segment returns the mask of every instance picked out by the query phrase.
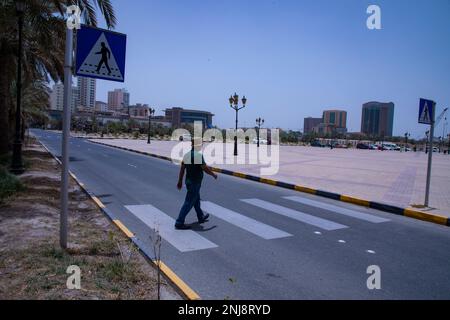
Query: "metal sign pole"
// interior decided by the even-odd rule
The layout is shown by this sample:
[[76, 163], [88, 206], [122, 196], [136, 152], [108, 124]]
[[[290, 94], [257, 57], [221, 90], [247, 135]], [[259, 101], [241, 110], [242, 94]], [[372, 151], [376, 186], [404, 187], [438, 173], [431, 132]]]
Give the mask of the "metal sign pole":
[[435, 123], [434, 119], [435, 115], [435, 104], [431, 107], [433, 108], [431, 122], [430, 127], [429, 140], [428, 157], [427, 176], [426, 185], [425, 202], [424, 204], [427, 208], [429, 205], [429, 195], [430, 191], [431, 173], [432, 163], [433, 147], [434, 127]]
[[71, 107], [72, 93], [72, 72], [73, 38], [73, 29], [66, 28], [65, 65], [64, 63], [64, 100], [63, 121], [62, 144], [62, 161], [61, 184], [61, 201], [60, 224], [60, 244], [63, 249], [67, 249], [68, 210], [68, 186], [69, 180], [68, 167], [69, 157], [68, 142], [70, 134]]

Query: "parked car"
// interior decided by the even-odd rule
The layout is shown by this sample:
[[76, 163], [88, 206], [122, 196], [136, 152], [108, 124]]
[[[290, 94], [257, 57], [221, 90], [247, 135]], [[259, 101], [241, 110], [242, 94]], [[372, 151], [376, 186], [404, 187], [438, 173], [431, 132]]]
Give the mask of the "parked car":
[[394, 150], [392, 146], [388, 144], [379, 144], [378, 146], [377, 144], [378, 150]]
[[324, 147], [324, 145], [322, 145], [320, 141], [315, 141], [311, 142], [310, 146], [313, 147]]
[[401, 148], [396, 144], [394, 143], [385, 142], [384, 144], [383, 142], [383, 148], [384, 146], [385, 150], [391, 150], [400, 151]]
[[356, 147], [358, 149], [371, 149], [370, 146], [370, 145], [363, 143], [358, 143]]
[[[261, 139], [260, 137], [259, 141], [260, 145], [263, 144], [267, 145], [268, 143], [269, 142], [265, 139]], [[258, 139], [256, 138], [255, 137], [252, 141], [253, 144], [257, 144], [258, 143]]]

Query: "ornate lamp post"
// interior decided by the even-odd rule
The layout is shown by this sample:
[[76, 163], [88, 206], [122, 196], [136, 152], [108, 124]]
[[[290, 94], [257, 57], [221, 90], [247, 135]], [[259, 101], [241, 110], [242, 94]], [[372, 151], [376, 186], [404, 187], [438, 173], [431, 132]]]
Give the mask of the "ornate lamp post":
[[237, 145], [237, 139], [238, 119], [238, 111], [246, 107], [246, 104], [247, 100], [245, 96], [243, 96], [242, 101], [242, 105], [243, 106], [239, 107], [239, 97], [235, 92], [234, 96], [230, 96], [229, 100], [230, 106], [231, 108], [235, 110], [236, 117], [235, 120], [235, 132], [236, 134], [234, 138], [234, 156], [238, 156]]
[[15, 136], [13, 146], [13, 152], [11, 168], [11, 172], [15, 174], [20, 174], [24, 172], [24, 169], [22, 159], [22, 151], [21, 128], [21, 100], [22, 78], [22, 41], [23, 19], [25, 8], [25, 2], [22, 0], [16, 0], [16, 10], [18, 18], [18, 53], [17, 72], [17, 76], [16, 87], [17, 95], [15, 120]]
[[148, 131], [148, 139], [147, 143], [150, 144], [151, 138], [151, 119], [155, 112], [155, 109], [151, 108], [150, 107], [148, 111], [149, 113]]
[[260, 145], [260, 133], [261, 125], [265, 124], [264, 123], [264, 119], [260, 118], [257, 118], [256, 121], [258, 130], [257, 128], [257, 146], [259, 149]]

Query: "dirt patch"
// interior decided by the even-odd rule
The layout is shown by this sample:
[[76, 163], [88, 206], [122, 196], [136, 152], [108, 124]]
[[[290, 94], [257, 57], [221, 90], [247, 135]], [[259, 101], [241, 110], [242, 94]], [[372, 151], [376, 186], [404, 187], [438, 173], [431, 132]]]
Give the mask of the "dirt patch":
[[[111, 223], [71, 178], [69, 197], [69, 250], [61, 250], [59, 246], [59, 229], [60, 169], [55, 160], [38, 143], [32, 142], [24, 151], [24, 157], [28, 164], [28, 171], [19, 178], [24, 186], [23, 190], [8, 198], [0, 207], [0, 299], [157, 299], [157, 276], [156, 272], [122, 233]], [[65, 272], [70, 265], [77, 265], [81, 271], [81, 290], [67, 289], [67, 280], [70, 275]], [[173, 299], [181, 299], [175, 290], [163, 280], [161, 284], [162, 298]]]

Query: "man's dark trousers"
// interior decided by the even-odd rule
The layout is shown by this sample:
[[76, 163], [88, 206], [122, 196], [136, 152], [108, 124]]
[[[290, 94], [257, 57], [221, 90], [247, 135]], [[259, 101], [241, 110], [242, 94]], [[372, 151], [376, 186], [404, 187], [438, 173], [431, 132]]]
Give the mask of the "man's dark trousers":
[[178, 219], [176, 221], [176, 225], [182, 225], [185, 223], [185, 219], [190, 210], [194, 207], [197, 214], [197, 217], [199, 221], [203, 219], [204, 215], [201, 209], [200, 204], [200, 194], [201, 182], [199, 183], [186, 183], [187, 191], [185, 201], [180, 211]]

